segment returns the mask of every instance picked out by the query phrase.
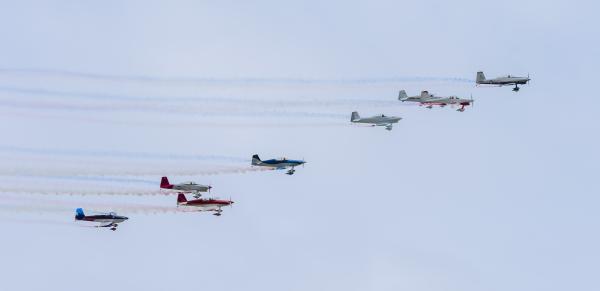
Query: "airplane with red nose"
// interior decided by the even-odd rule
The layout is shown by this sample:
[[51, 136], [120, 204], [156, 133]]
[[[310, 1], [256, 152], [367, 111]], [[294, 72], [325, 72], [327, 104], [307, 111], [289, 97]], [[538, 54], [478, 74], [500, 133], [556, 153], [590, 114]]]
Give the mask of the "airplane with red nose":
[[222, 211], [222, 207], [227, 206], [231, 206], [234, 202], [230, 200], [223, 200], [215, 198], [202, 198], [191, 200], [187, 200], [185, 194], [179, 192], [177, 200], [177, 206], [188, 207], [194, 207], [198, 209], [198, 211], [212, 211], [216, 212], [212, 215], [220, 216]]

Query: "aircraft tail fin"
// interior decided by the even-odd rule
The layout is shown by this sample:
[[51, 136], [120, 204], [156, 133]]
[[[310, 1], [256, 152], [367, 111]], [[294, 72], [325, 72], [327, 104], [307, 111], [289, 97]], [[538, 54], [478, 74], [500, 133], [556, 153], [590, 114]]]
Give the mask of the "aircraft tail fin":
[[479, 83], [486, 80], [486, 78], [483, 72], [482, 71], [478, 71], [480, 72], [477, 72], [476, 81], [476, 83]]
[[399, 94], [398, 100], [403, 101], [407, 100], [408, 99], [408, 95], [407, 95], [405, 90], [401, 90], [400, 89]]
[[160, 188], [170, 188], [171, 185], [167, 177], [166, 176], [161, 178]]
[[183, 193], [179, 193], [177, 199], [177, 203], [178, 205], [184, 203], [188, 202], [187, 201], [187, 200], [184, 194]]
[[353, 113], [352, 111], [351, 118], [351, 122], [352, 122], [356, 121], [360, 119], [360, 116], [358, 112], [354, 111]]
[[258, 155], [259, 154], [255, 154], [252, 156], [252, 160], [251, 164], [253, 165], [257, 165], [261, 164], [262, 161], [261, 160]]
[[82, 208], [77, 208], [76, 211], [75, 219], [78, 220], [82, 220], [85, 216], [84, 212]]

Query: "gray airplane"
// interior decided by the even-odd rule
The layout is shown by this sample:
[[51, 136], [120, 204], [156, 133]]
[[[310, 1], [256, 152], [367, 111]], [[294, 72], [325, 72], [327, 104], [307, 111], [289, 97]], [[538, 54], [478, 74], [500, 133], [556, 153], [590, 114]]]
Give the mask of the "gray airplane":
[[457, 105], [462, 106], [456, 110], [463, 113], [466, 106], [472, 105], [474, 101], [473, 99], [466, 99], [455, 96], [439, 97], [429, 93], [428, 91], [422, 91], [420, 96], [408, 96], [405, 90], [400, 90], [398, 99], [403, 102], [407, 101], [412, 102], [419, 102], [421, 106], [425, 106], [430, 109], [436, 106], [444, 107], [448, 105]]
[[518, 77], [509, 75], [492, 79], [486, 79], [484, 73], [480, 71], [481, 72], [477, 72], [476, 81], [476, 85], [494, 85], [498, 86], [515, 85], [513, 89], [514, 92], [518, 92], [520, 88], [517, 86], [520, 84], [527, 84], [530, 80], [529, 76], [525, 77]]
[[359, 115], [357, 111], [351, 113], [351, 123], [360, 123], [369, 124], [372, 126], [385, 126], [385, 130], [392, 130], [392, 125], [402, 119], [401, 117], [389, 116], [383, 115], [377, 115], [372, 117], [362, 118]]
[[176, 184], [171, 184], [168, 179], [168, 177], [161, 177], [160, 189], [171, 190], [176, 191], [184, 193], [194, 193], [194, 197], [198, 198], [201, 196], [199, 192], [206, 192], [211, 190], [212, 186], [208, 185], [204, 185], [193, 182], [187, 182]]

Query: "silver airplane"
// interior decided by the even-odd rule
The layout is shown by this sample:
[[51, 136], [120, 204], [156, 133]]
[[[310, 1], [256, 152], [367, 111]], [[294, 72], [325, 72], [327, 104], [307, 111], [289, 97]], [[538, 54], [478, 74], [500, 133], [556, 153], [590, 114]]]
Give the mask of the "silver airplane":
[[381, 115], [371, 116], [373, 117], [361, 118], [357, 111], [351, 113], [351, 123], [360, 123], [369, 124], [372, 126], [384, 126], [386, 130], [392, 131], [392, 125], [402, 119], [401, 117]]
[[428, 91], [422, 91], [421, 95], [415, 96], [408, 96], [405, 90], [400, 90], [398, 99], [403, 102], [407, 101], [412, 102], [419, 102], [421, 106], [425, 106], [430, 109], [436, 106], [444, 107], [448, 105], [458, 105], [462, 106], [456, 111], [464, 112], [466, 106], [472, 105], [474, 101], [473, 99], [466, 99], [455, 96], [439, 97], [429, 93]]
[[494, 85], [498, 86], [515, 85], [513, 89], [514, 92], [518, 92], [520, 88], [517, 86], [520, 84], [527, 84], [530, 80], [529, 75], [526, 77], [518, 77], [509, 75], [492, 79], [486, 79], [484, 73], [480, 71], [481, 72], [477, 72], [476, 81], [476, 85]]
[[168, 179], [168, 177], [161, 177], [160, 189], [170, 190], [187, 193], [193, 193], [196, 198], [201, 197], [200, 192], [208, 192], [213, 187], [209, 185], [204, 185], [193, 182], [187, 182], [176, 184], [171, 184]]

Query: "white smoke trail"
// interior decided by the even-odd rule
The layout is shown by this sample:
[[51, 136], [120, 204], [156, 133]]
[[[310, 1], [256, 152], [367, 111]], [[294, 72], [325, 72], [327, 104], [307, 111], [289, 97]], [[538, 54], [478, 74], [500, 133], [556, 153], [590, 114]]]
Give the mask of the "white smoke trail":
[[0, 186], [0, 193], [15, 194], [54, 195], [84, 196], [149, 196], [170, 195], [175, 192], [171, 192], [156, 190], [136, 190], [132, 189], [128, 190], [101, 190], [81, 188], [81, 189], [74, 188], [68, 189], [64, 189], [49, 187], [33, 187], [25, 185], [18, 187], [14, 187]]
[[[234, 108], [211, 108], [201, 104], [195, 106], [179, 106], [171, 105], [167, 108], [162, 105], [155, 105], [140, 103], [127, 105], [103, 104], [96, 104], [88, 103], [82, 104], [70, 103], [60, 100], [6, 100], [0, 99], [0, 106], [13, 109], [24, 109], [28, 110], [32, 109], [55, 110], [66, 112], [70, 114], [75, 113], [83, 113], [96, 112], [113, 114], [116, 112], [130, 112], [160, 114], [164, 116], [169, 115], [183, 116], [204, 118], [211, 117], [240, 117], [263, 118], [272, 117], [293, 119], [291, 118], [314, 118], [333, 119], [346, 118], [345, 114], [326, 112], [319, 112], [275, 109], [273, 110], [262, 108], [251, 110], [247, 107], [238, 109]], [[281, 107], [280, 103], [277, 107]]]
[[190, 154], [157, 153], [145, 152], [139, 152], [111, 150], [95, 150], [73, 149], [61, 149], [43, 148], [23, 147], [7, 145], [0, 145], [0, 152], [13, 153], [32, 155], [46, 155], [55, 156], [78, 157], [91, 157], [104, 158], [106, 157], [124, 159], [139, 159], [146, 160], [150, 159], [161, 160], [186, 161], [221, 161], [239, 163], [250, 163], [251, 159], [247, 158], [223, 155], [206, 155], [198, 154], [194, 155]]
[[27, 195], [12, 195], [0, 195], [0, 212], [24, 212], [47, 213], [74, 213], [76, 208], [83, 208], [86, 214], [91, 214], [104, 213], [112, 211], [117, 212], [125, 212], [129, 214], [136, 213], [146, 214], [165, 213], [197, 212], [198, 209], [186, 207], [177, 207], [174, 200], [171, 206], [129, 203], [101, 202], [92, 201], [48, 199]]
[[56, 77], [71, 78], [89, 79], [109, 81], [128, 82], [161, 83], [198, 85], [209, 84], [236, 84], [240, 85], [273, 84], [325, 84], [348, 85], [364, 85], [382, 83], [415, 82], [437, 81], [463, 83], [475, 83], [472, 79], [456, 77], [433, 77], [417, 76], [395, 77], [372, 78], [322, 79], [298, 78], [223, 78], [209, 77], [205, 78], [187, 77], [161, 77], [142, 75], [114, 75], [61, 70], [26, 68], [5, 68], [0, 70], [0, 74], [18, 74], [43, 75]]
[[97, 213], [116, 212], [123, 215], [136, 214], [154, 214], [177, 213], [199, 212], [199, 209], [189, 208], [191, 207], [164, 206], [133, 204], [101, 203], [79, 202], [77, 204], [73, 203], [66, 203], [59, 201], [54, 201], [50, 203], [8, 204], [0, 204], [0, 212], [7, 213], [27, 213], [42, 214], [46, 213], [69, 214], [74, 213], [75, 208], [82, 207], [86, 213]]
[[273, 170], [269, 168], [245, 166], [247, 167], [230, 167], [206, 169], [154, 169], [143, 168], [137, 169], [108, 168], [104, 169], [94, 168], [57, 168], [45, 169], [37, 167], [35, 168], [20, 168], [18, 166], [9, 168], [0, 168], [0, 176], [129, 176], [134, 177], [172, 175], [185, 176], [205, 176], [227, 174], [241, 174]]
[[157, 128], [163, 128], [167, 129], [175, 127], [186, 128], [225, 128], [223, 129], [232, 128], [332, 128], [347, 127], [348, 123], [340, 120], [330, 121], [306, 121], [302, 122], [296, 121], [290, 121], [274, 120], [270, 122], [266, 121], [244, 120], [233, 122], [228, 120], [222, 121], [217, 121], [210, 119], [198, 120], [200, 119], [184, 120], [166, 120], [146, 119], [140, 120], [124, 119], [112, 116], [101, 117], [93, 116], [68, 116], [58, 113], [46, 113], [22, 111], [8, 111], [0, 109], [1, 114], [5, 116], [12, 116], [22, 118], [48, 119], [66, 121], [74, 121], [92, 124], [108, 124], [125, 126], [144, 127], [151, 126]]
[[[111, 94], [79, 91], [70, 91], [56, 90], [41, 88], [28, 88], [0, 86], [0, 92], [16, 93], [25, 97], [41, 96], [46, 100], [53, 100], [52, 97], [62, 100], [72, 100], [104, 102], [111, 102], [112, 105], [119, 100], [118, 106], [112, 106], [116, 109], [125, 105], [132, 106], [143, 106], [147, 104], [151, 104], [157, 106], [161, 106], [162, 111], [169, 111], [169, 104], [181, 104], [186, 106], [211, 103], [223, 103], [229, 105], [242, 105], [246, 107], [249, 105], [254, 105], [262, 107], [269, 106], [275, 106], [279, 107], [285, 105], [297, 107], [312, 106], [328, 106], [351, 105], [370, 103], [378, 103], [383, 106], [398, 102], [394, 98], [377, 100], [369, 99], [353, 99], [347, 98], [335, 99], [331, 99], [326, 96], [320, 96], [320, 98], [308, 98], [290, 100], [278, 98], [279, 99], [265, 98], [238, 98], [226, 96], [221, 96], [209, 97], [201, 95], [179, 96], [168, 95], [164, 96], [132, 95]], [[9, 104], [19, 104], [15, 102]], [[13, 98], [8, 100], [15, 101]]]

